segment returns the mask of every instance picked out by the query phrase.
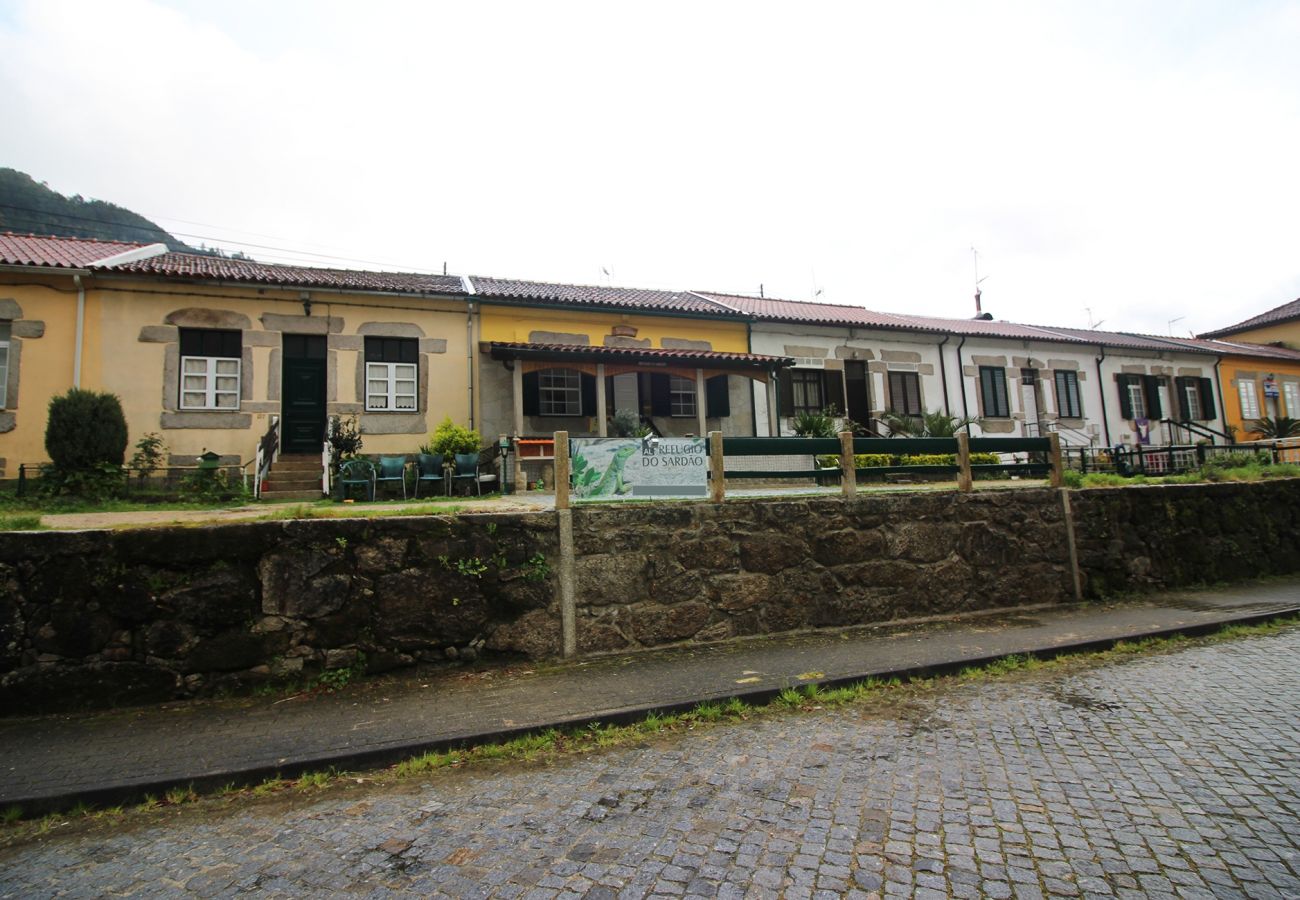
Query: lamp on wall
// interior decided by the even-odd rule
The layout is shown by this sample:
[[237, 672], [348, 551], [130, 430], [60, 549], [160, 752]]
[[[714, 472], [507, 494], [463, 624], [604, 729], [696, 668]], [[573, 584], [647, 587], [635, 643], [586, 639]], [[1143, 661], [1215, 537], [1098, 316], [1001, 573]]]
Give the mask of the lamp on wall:
[[310, 293], [306, 291], [300, 292], [300, 298], [305, 316], [311, 316], [312, 301]]

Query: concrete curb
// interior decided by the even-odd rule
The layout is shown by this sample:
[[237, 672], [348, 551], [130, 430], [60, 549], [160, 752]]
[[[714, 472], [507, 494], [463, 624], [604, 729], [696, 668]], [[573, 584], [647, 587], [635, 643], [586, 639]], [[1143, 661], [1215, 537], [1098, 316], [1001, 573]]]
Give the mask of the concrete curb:
[[[209, 792], [231, 784], [245, 788], [275, 777], [290, 779], [309, 772], [333, 768], [342, 771], [372, 769], [391, 765], [416, 755], [506, 741], [554, 728], [581, 727], [596, 723], [625, 724], [639, 720], [652, 713], [670, 714], [688, 711], [700, 703], [737, 698], [752, 705], [766, 705], [787, 687], [765, 687], [757, 689], [703, 692], [691, 698], [667, 704], [635, 705], [604, 709], [580, 716], [560, 717], [513, 728], [463, 732], [426, 741], [407, 741], [373, 749], [299, 758], [276, 765], [235, 768], [179, 778], [133, 780], [86, 790], [6, 798], [6, 805], [19, 805], [25, 814], [57, 812], [81, 803], [99, 807], [143, 801], [146, 795], [160, 797], [173, 788], [191, 787], [200, 792]], [[1000, 652], [898, 668], [870, 668], [851, 674], [799, 683], [828, 688], [844, 686], [870, 678], [896, 678], [907, 680], [953, 673], [964, 668], [983, 665], [1008, 656], [1027, 654], [1047, 658], [1108, 649], [1120, 642], [1181, 635], [1196, 636], [1212, 633], [1230, 625], [1248, 625], [1300, 614], [1300, 604], [1176, 627], [1143, 630], [1120, 635], [1047, 646], [1033, 645]]]

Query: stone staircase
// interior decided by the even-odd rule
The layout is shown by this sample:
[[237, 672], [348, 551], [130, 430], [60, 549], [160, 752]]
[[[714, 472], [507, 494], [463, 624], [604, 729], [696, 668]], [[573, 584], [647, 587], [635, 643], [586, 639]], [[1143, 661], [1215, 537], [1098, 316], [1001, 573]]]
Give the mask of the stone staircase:
[[269, 501], [288, 500], [312, 501], [321, 499], [322, 463], [320, 454], [283, 454], [275, 461], [262, 484], [261, 499]]

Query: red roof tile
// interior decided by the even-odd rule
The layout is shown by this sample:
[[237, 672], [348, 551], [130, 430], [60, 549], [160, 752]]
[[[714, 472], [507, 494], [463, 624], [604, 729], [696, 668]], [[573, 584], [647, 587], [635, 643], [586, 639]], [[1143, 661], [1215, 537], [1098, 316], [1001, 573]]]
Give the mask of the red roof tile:
[[522, 358], [573, 357], [630, 361], [641, 359], [669, 362], [691, 362], [709, 366], [766, 367], [788, 365], [794, 361], [787, 357], [706, 350], [616, 347], [609, 346], [511, 342], [491, 342], [490, 347], [492, 358], [503, 359]]
[[253, 261], [175, 253], [168, 253], [150, 259], [115, 267], [112, 271], [132, 274], [168, 276], [199, 280], [208, 280], [309, 288], [313, 287], [399, 293], [464, 294], [461, 279], [455, 276], [324, 268], [261, 263]]
[[477, 296], [495, 300], [598, 306], [725, 316], [735, 315], [731, 309], [690, 292], [618, 287], [551, 283], [477, 276], [469, 276]]
[[1211, 338], [1223, 336], [1230, 336], [1239, 332], [1274, 324], [1300, 319], [1300, 299], [1296, 299], [1232, 326], [1205, 333], [1199, 336], [1206, 338]]
[[30, 235], [1, 232], [0, 237], [0, 264], [36, 266], [58, 268], [87, 268], [95, 262], [145, 245], [137, 243]]

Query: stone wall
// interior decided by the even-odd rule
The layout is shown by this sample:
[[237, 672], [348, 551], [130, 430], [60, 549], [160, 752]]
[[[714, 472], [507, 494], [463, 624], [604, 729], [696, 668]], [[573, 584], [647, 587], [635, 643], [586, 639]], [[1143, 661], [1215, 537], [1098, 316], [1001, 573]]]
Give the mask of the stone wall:
[[636, 508], [593, 507], [574, 511], [575, 596], [579, 653], [650, 647], [686, 640], [703, 641], [808, 628], [878, 622], [924, 615], [958, 613], [1001, 606], [1068, 601], [1074, 597], [1060, 496], [1048, 489], [964, 494], [945, 492], [863, 496], [847, 501], [838, 498], [667, 505]]
[[[411, 518], [309, 520], [108, 532], [0, 533], [0, 712], [47, 711], [197, 696], [274, 679], [355, 666], [373, 672], [424, 662], [457, 661], [486, 654], [496, 659], [559, 657], [562, 647], [561, 553], [556, 513]], [[580, 655], [822, 627], [844, 626], [1074, 599], [1065, 504], [1058, 490], [1022, 489], [964, 494], [947, 491], [798, 499], [583, 507], [573, 510], [573, 614]], [[1300, 571], [1300, 479], [1257, 483], [1069, 491], [1082, 587], [1087, 597]]]
[[0, 674], [0, 709], [8, 711], [69, 709], [168, 699], [244, 687], [270, 679], [358, 665], [373, 673], [412, 663], [476, 655], [481, 650], [540, 656], [559, 654], [559, 618], [551, 569], [557, 556], [554, 516], [307, 520], [109, 532], [11, 533], [0, 536]]
[[1151, 486], [1075, 491], [1070, 493], [1081, 570], [1085, 578], [1085, 595], [1093, 599], [1121, 592], [1164, 589], [1196, 584], [1210, 584], [1300, 571], [1300, 479], [1279, 479], [1266, 482]]

